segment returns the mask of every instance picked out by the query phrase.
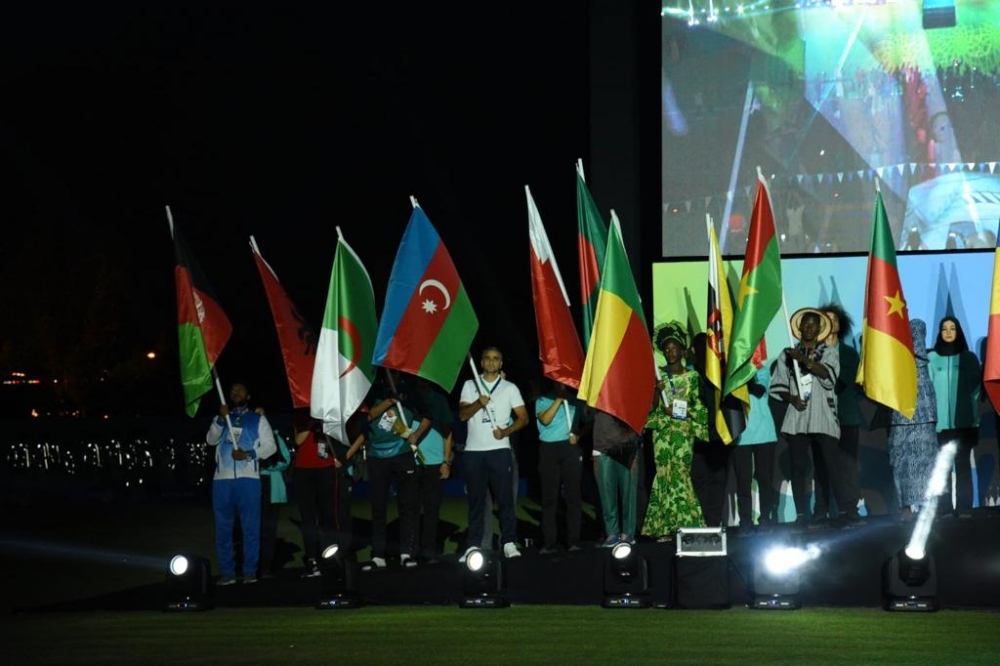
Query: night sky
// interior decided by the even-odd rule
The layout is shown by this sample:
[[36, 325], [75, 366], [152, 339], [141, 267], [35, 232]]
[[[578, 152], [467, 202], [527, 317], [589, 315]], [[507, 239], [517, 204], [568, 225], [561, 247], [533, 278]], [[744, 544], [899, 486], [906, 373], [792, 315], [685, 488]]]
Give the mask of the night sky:
[[[22, 9], [5, 19], [0, 135], [5, 239], [0, 248], [4, 285], [0, 306], [6, 329], [0, 349], [0, 370], [23, 369], [45, 376], [135, 376], [164, 413], [183, 413], [177, 358], [173, 250], [164, 213], [167, 203], [236, 330], [218, 365], [224, 382], [245, 378], [258, 401], [279, 409], [291, 407], [276, 335], [248, 244], [250, 233], [305, 316], [318, 327], [328, 286], [338, 224], [370, 271], [380, 307], [396, 249], [411, 211], [408, 195], [416, 196], [453, 255], [481, 322], [474, 353], [485, 343], [502, 346], [515, 379], [537, 373], [537, 348], [531, 299], [524, 183], [531, 185], [573, 299], [578, 302], [573, 161], [588, 157], [588, 25], [584, 2], [516, 3], [437, 9], [430, 3], [351, 7], [334, 2], [306, 9], [186, 8], [160, 3], [135, 3], [111, 9], [84, 7]], [[156, 363], [142, 356], [150, 349], [160, 352]]]

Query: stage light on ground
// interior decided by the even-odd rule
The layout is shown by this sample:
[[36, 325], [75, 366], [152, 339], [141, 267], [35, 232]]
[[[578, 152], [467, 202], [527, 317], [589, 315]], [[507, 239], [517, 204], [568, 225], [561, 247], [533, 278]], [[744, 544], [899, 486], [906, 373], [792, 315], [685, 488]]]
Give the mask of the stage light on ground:
[[929, 554], [907, 547], [888, 560], [883, 567], [883, 591], [885, 599], [885, 609], [891, 611], [932, 612], [938, 610], [937, 595], [938, 590], [935, 561]]
[[804, 564], [819, 557], [821, 553], [817, 546], [811, 545], [805, 548], [782, 546], [772, 548], [764, 553], [757, 561], [754, 568], [752, 608], [766, 610], [793, 610], [801, 607], [800, 593], [801, 577], [801, 570]]
[[166, 577], [166, 598], [165, 611], [197, 611], [210, 610], [213, 606], [211, 599], [212, 586], [209, 561], [202, 556], [187, 554], [177, 554], [170, 560]]
[[463, 575], [463, 594], [459, 604], [459, 608], [504, 608], [509, 606], [509, 602], [506, 596], [506, 568], [505, 561], [493, 552], [479, 549], [472, 549], [467, 555]]
[[648, 567], [647, 560], [637, 552], [631, 544], [619, 543], [612, 548], [605, 561], [604, 572], [604, 599], [601, 605], [606, 608], [646, 608], [650, 606]]
[[357, 583], [358, 574], [357, 561], [336, 544], [331, 544], [324, 549], [319, 560], [321, 597], [314, 608], [321, 610], [349, 609], [361, 606]]

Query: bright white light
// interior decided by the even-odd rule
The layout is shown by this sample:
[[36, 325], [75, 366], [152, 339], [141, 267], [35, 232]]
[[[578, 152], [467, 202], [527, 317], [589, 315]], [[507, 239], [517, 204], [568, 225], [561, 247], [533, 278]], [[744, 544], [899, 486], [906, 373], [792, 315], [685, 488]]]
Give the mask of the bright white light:
[[919, 560], [923, 559], [926, 553], [923, 546], [919, 546], [911, 544], [907, 546], [904, 552], [906, 556], [913, 560]]
[[339, 547], [336, 543], [328, 546], [323, 550], [322, 554], [322, 558], [327, 559], [334, 557], [338, 553]]
[[791, 547], [776, 547], [767, 552], [764, 558], [765, 566], [772, 575], [787, 575], [808, 561], [815, 559], [820, 556], [820, 549], [815, 545], [811, 545], [804, 549]]
[[619, 560], [627, 558], [631, 554], [632, 546], [627, 543], [619, 543], [612, 548], [612, 555], [614, 558]]
[[467, 558], [467, 566], [470, 571], [479, 571], [485, 566], [485, 557], [482, 551], [478, 550], [475, 550], [469, 554]]
[[169, 569], [172, 574], [176, 576], [181, 576], [185, 574], [189, 566], [189, 562], [188, 558], [182, 555], [175, 555], [170, 562]]

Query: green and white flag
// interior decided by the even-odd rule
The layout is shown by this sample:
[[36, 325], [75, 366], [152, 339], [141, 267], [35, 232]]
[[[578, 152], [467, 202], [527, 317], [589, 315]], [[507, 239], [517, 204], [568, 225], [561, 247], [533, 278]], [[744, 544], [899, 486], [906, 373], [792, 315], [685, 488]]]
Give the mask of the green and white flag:
[[344, 239], [338, 227], [338, 244], [335, 256], [326, 306], [316, 354], [311, 393], [311, 415], [323, 421], [325, 432], [346, 445], [350, 444], [346, 428], [347, 421], [362, 404], [372, 384], [374, 374], [371, 360], [377, 327], [376, 311], [373, 288], [369, 275], [358, 257]]

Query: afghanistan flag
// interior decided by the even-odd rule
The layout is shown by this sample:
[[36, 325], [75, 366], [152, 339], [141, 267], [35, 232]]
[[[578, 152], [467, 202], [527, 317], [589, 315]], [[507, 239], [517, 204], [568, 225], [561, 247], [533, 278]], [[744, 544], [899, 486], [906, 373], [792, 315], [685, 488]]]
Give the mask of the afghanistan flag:
[[750, 224], [748, 241], [732, 327], [723, 395], [731, 394], [736, 388], [747, 384], [757, 371], [753, 359], [754, 353], [763, 339], [768, 326], [781, 307], [782, 293], [780, 254], [768, 189], [763, 177], [759, 176], [758, 185]]
[[570, 313], [568, 296], [541, 218], [527, 185], [525, 189], [528, 206], [529, 232], [531, 251], [531, 269], [532, 287], [540, 356], [544, 376], [578, 389], [584, 363], [584, 353]]
[[453, 388], [464, 359], [478, 329], [478, 320], [449, 253], [430, 221], [419, 206], [415, 206], [397, 253], [390, 277], [382, 319], [375, 344], [373, 360], [375, 364], [424, 377], [450, 392]]
[[577, 197], [578, 251], [583, 318], [583, 345], [588, 346], [594, 322], [600, 284], [602, 266], [604, 265], [609, 233], [608, 225], [604, 223], [586, 185], [583, 172], [582, 159], [577, 164]]
[[371, 386], [374, 373], [371, 360], [371, 352], [377, 326], [375, 302], [371, 280], [361, 261], [343, 238], [338, 227], [338, 241], [312, 378], [311, 395], [311, 415], [324, 422], [324, 431], [346, 445], [350, 444], [346, 429], [347, 421], [363, 402]]
[[984, 367], [984, 386], [994, 408], [1000, 413], [1000, 233], [998, 233], [998, 245], [995, 251], [990, 313]]
[[232, 327], [181, 235], [174, 225], [170, 208], [166, 206], [166, 212], [175, 248], [175, 276], [178, 316], [179, 354], [183, 387], [187, 414], [194, 418], [202, 396], [211, 390], [213, 383], [212, 371], [232, 332]]
[[263, 258], [252, 235], [250, 241], [257, 267], [263, 283], [275, 324], [284, 362], [294, 408], [308, 407], [310, 403], [310, 395], [316, 352], [317, 341], [314, 331], [306, 321], [290, 298], [271, 267]]
[[617, 218], [612, 210], [612, 220], [595, 315], [593, 333], [590, 339], [578, 396], [590, 406], [614, 416], [625, 422], [637, 433], [643, 432], [653, 396], [656, 381], [653, 351], [642, 312], [640, 299], [623, 244]]
[[731, 334], [733, 318], [731, 298], [716, 234], [710, 218], [706, 216], [710, 247], [709, 251], [708, 302], [705, 360], [705, 378], [715, 387], [712, 411], [715, 429], [724, 443], [729, 445], [746, 428], [746, 417], [740, 402], [749, 406], [749, 393], [746, 385], [736, 386], [731, 396], [723, 396], [722, 389], [727, 366], [726, 343]]
[[916, 411], [917, 389], [916, 366], [908, 312], [898, 272], [892, 235], [880, 192], [876, 192], [872, 226], [872, 236], [867, 275], [860, 358], [856, 379], [868, 397], [910, 418]]

